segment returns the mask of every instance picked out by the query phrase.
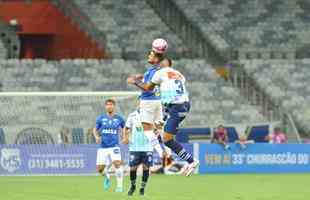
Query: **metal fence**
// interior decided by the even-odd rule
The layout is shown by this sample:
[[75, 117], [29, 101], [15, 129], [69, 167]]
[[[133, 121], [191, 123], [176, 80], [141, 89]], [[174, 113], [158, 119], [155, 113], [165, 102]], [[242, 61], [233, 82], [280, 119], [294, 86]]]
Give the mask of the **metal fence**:
[[7, 58], [19, 58], [20, 54], [20, 41], [15, 29], [1, 20], [1, 13], [0, 15], [0, 40], [2, 40], [4, 44], [7, 49]]
[[253, 105], [260, 107], [262, 114], [270, 121], [282, 121], [282, 126], [288, 137], [291, 142], [301, 142], [300, 134], [299, 133], [296, 124], [293, 119], [291, 115], [281, 106], [280, 100], [274, 100], [257, 84], [253, 78], [248, 75], [242, 67], [237, 65], [232, 69], [231, 74], [231, 81], [234, 86], [239, 88], [241, 93], [243, 97]]

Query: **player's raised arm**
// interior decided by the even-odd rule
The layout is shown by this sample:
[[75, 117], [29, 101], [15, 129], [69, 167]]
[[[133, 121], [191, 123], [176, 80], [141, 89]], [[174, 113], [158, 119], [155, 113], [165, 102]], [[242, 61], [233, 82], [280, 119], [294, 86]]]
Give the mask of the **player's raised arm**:
[[140, 79], [136, 79], [135, 77], [128, 77], [127, 79], [127, 83], [130, 84], [134, 85], [139, 88], [146, 91], [150, 91], [153, 90], [156, 85], [157, 84], [155, 84], [151, 82], [147, 83], [142, 83], [144, 82]]

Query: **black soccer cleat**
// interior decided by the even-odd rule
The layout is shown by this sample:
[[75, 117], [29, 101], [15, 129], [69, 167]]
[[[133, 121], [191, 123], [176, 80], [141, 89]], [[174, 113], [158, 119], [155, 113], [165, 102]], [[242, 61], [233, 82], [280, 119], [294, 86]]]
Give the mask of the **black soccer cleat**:
[[128, 196], [132, 196], [136, 189], [136, 186], [132, 185], [130, 188], [130, 190], [128, 192]]
[[139, 192], [141, 196], [144, 196], [145, 191], [144, 188], [140, 188], [140, 191]]

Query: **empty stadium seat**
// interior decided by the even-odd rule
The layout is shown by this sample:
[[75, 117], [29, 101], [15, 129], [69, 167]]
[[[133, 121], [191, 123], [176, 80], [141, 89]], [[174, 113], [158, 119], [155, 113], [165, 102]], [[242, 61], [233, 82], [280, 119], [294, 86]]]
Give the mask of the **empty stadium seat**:
[[151, 43], [155, 38], [164, 37], [169, 42], [169, 47], [170, 55], [182, 56], [188, 51], [182, 40], [177, 37], [161, 19], [147, 3], [146, 1], [130, 1], [130, 5], [128, 1], [116, 1], [112, 0], [104, 1], [78, 0], [73, 0], [85, 14], [92, 20], [99, 30], [103, 32], [106, 36], [107, 41], [106, 45], [113, 58], [137, 59], [141, 59], [145, 58], [147, 51], [151, 48]]

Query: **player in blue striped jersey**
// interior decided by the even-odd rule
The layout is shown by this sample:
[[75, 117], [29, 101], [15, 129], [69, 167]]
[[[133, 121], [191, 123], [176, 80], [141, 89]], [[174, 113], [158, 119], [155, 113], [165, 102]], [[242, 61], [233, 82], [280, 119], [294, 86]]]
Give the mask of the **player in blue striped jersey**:
[[149, 175], [149, 169], [152, 165], [153, 159], [153, 147], [151, 143], [144, 133], [142, 124], [141, 120], [141, 116], [140, 109], [138, 109], [130, 114], [129, 114], [128, 118], [126, 122], [123, 143], [129, 143], [130, 161], [129, 159], [130, 170], [130, 174], [131, 186], [129, 191], [127, 195], [132, 196], [135, 191], [136, 187], [136, 183], [137, 171], [138, 166], [142, 164], [143, 169], [142, 182], [141, 181], [140, 195], [144, 195], [145, 188]]

